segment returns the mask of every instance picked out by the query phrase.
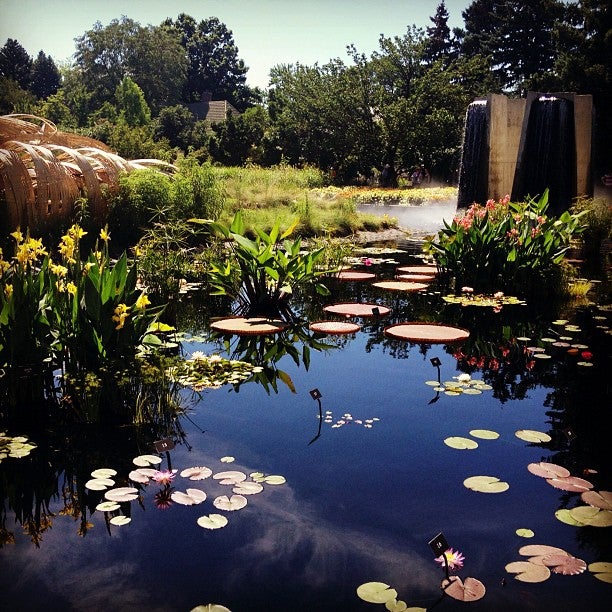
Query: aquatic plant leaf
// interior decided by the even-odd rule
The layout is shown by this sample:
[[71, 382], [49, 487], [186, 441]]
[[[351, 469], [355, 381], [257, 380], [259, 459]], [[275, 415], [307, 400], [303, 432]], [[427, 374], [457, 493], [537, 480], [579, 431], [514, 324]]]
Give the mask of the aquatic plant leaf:
[[526, 468], [533, 474], [547, 479], [554, 478], [564, 478], [570, 476], [570, 472], [565, 467], [557, 465], [553, 463], [541, 462], [537, 463], [530, 463]]
[[544, 557], [543, 562], [545, 566], [553, 568], [552, 570], [554, 573], [566, 575], [576, 575], [582, 573], [586, 570], [587, 566], [586, 562], [580, 559], [570, 555], [551, 555]]
[[189, 478], [191, 480], [202, 480], [207, 478], [211, 476], [213, 472], [210, 468], [203, 466], [199, 466], [195, 467], [187, 468], [180, 472], [180, 476]]
[[474, 449], [478, 447], [478, 443], [475, 441], [468, 438], [460, 437], [449, 437], [444, 440], [444, 443], [448, 446], [455, 449], [465, 450], [470, 449]]
[[135, 500], [138, 496], [138, 489], [131, 487], [120, 487], [106, 491], [104, 495], [107, 500], [111, 501], [122, 502], [126, 502]]
[[119, 503], [111, 501], [105, 501], [107, 502], [103, 502], [99, 503], [96, 507], [96, 510], [103, 512], [108, 512], [118, 510], [120, 507]]
[[197, 524], [201, 527], [212, 530], [222, 528], [228, 524], [228, 520], [225, 516], [218, 514], [211, 514], [202, 516], [197, 519]]
[[259, 493], [263, 491], [263, 487], [260, 483], [249, 481], [245, 481], [240, 483], [232, 489], [233, 493], [237, 494], [246, 495], [250, 495]]
[[92, 478], [96, 479], [97, 478], [111, 478], [117, 474], [117, 471], [111, 468], [101, 468], [93, 471], [91, 473]]
[[265, 474], [261, 472], [254, 472], [249, 475], [251, 479], [255, 482], [263, 482], [264, 478], [265, 478]]
[[470, 430], [469, 434], [477, 438], [482, 439], [486, 439], [491, 440], [499, 438], [500, 434], [496, 432], [491, 430], [478, 429]]
[[150, 455], [141, 455], [133, 459], [134, 464], [140, 467], [146, 467], [152, 465], [156, 465], [162, 462], [162, 459], [158, 456], [154, 455]]
[[85, 483], [85, 487], [89, 490], [101, 491], [107, 489], [115, 484], [114, 480], [107, 478], [95, 478], [90, 480]]
[[581, 498], [583, 501], [591, 506], [606, 510], [612, 510], [612, 492], [606, 491], [596, 491], [590, 490], [582, 493]]
[[612, 526], [612, 511], [604, 510], [590, 506], [580, 506], [570, 510], [570, 515], [576, 520], [592, 527], [607, 527]]
[[548, 354], [543, 352], [536, 352], [533, 357], [535, 358], [544, 360], [551, 359], [551, 355]]
[[580, 492], [580, 493], [593, 488], [593, 485], [588, 481], [579, 477], [569, 476], [568, 477], [550, 478], [545, 481], [555, 488], [571, 492]]
[[285, 483], [286, 483], [286, 478], [280, 475], [270, 475], [264, 477], [263, 480], [266, 484], [271, 485], [281, 485]]
[[190, 612], [232, 612], [227, 608], [219, 604], [214, 604], [210, 603], [212, 604], [199, 605], [191, 610]]
[[593, 573], [594, 577], [604, 582], [612, 583], [612, 563], [608, 562], [595, 562], [588, 565], [588, 570]]
[[247, 499], [243, 495], [235, 494], [229, 498], [225, 495], [217, 497], [213, 502], [213, 505], [217, 508], [221, 510], [232, 511], [238, 510], [244, 508], [247, 504]]
[[509, 484], [493, 476], [473, 476], [475, 477], [470, 477], [464, 480], [463, 484], [467, 488], [477, 492], [490, 493], [500, 493], [509, 489]]
[[515, 531], [515, 532], [519, 537], [530, 538], [534, 537], [535, 533], [530, 529], [526, 528], [520, 528]]
[[129, 480], [137, 483], [144, 484], [148, 484], [150, 477], [144, 474], [137, 470], [132, 470], [128, 475]]
[[446, 594], [455, 599], [466, 602], [476, 601], [485, 596], [486, 589], [482, 582], [472, 577], [467, 577], [464, 581], [458, 576], [450, 576], [449, 580], [446, 579], [442, 581], [442, 587]]
[[381, 582], [369, 582], [358, 586], [356, 591], [359, 598], [370, 603], [384, 604], [388, 601], [396, 600], [398, 594], [397, 591], [386, 584]]
[[220, 462], [225, 463], [230, 463], [235, 461], [235, 458], [231, 456], [225, 456], [221, 458], [220, 457]]
[[572, 526], [583, 527], [587, 525], [573, 518], [571, 514], [569, 509], [560, 509], [555, 512], [555, 516], [559, 521]]
[[207, 497], [205, 492], [199, 489], [193, 489], [191, 488], [186, 490], [186, 493], [176, 491], [171, 494], [171, 499], [175, 502], [182, 505], [193, 505], [202, 503]]
[[538, 544], [528, 544], [530, 545], [525, 545], [518, 549], [519, 554], [523, 556], [534, 557], [544, 557], [550, 555], [554, 555], [561, 554], [570, 555], [566, 551], [560, 548], [548, 545]]
[[517, 580], [522, 582], [535, 583], [543, 582], [549, 578], [551, 574], [550, 569], [543, 565], [539, 565], [526, 561], [517, 561], [509, 563], [505, 567], [505, 569], [508, 573], [517, 574], [513, 577]]
[[242, 472], [238, 471], [225, 471], [213, 475], [213, 479], [218, 480], [220, 484], [229, 485], [235, 485], [247, 479], [247, 475]]
[[525, 441], [530, 442], [538, 443], [551, 441], [551, 436], [543, 432], [538, 431], [534, 430], [525, 430], [518, 430], [514, 433], [516, 437]]
[[458, 396], [462, 394], [462, 391], [458, 389], [456, 390], [452, 389], [448, 389], [444, 391], [445, 395], [452, 396]]
[[393, 599], [395, 600], [390, 600], [385, 603], [385, 608], [391, 612], [407, 612], [408, 608], [407, 604], [401, 600]]
[[131, 522], [131, 518], [126, 516], [120, 515], [111, 518], [109, 522], [114, 525], [117, 526], [122, 526], [127, 524]]

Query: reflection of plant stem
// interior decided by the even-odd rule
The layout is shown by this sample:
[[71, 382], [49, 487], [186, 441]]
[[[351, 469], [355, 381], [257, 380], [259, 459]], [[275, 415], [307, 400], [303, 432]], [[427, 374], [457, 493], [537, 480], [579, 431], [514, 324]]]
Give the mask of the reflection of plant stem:
[[323, 418], [322, 413], [322, 404], [320, 398], [317, 398], [319, 413], [319, 421], [318, 430], [316, 436], [307, 444], [309, 445], [311, 444], [319, 438], [321, 434], [322, 422]]

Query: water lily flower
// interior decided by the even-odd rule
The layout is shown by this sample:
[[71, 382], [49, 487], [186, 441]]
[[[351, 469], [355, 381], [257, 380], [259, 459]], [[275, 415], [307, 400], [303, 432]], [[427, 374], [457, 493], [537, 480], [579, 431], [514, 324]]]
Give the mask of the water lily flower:
[[589, 351], [586, 350], [581, 353], [582, 358], [586, 360], [591, 360], [593, 357], [593, 353]]
[[468, 373], [463, 373], [459, 375], [455, 378], [460, 382], [469, 382], [471, 379], [471, 375]]
[[504, 295], [504, 293], [500, 291], [499, 291], [495, 293], [494, 296], [495, 299], [501, 299]]
[[444, 557], [446, 557], [448, 564], [449, 569], [454, 570], [463, 567], [465, 558], [463, 554], [450, 548], [442, 555], [434, 559], [443, 567], [445, 567]]
[[473, 288], [468, 286], [465, 286], [461, 288], [462, 293], [473, 293], [474, 289]]
[[175, 477], [177, 470], [161, 470], [156, 471], [154, 475], [150, 478], [158, 483], [164, 485], [169, 485]]
[[163, 488], [154, 495], [154, 504], [158, 509], [163, 510], [169, 508], [172, 504], [171, 496], [173, 491], [169, 486], [166, 486]]

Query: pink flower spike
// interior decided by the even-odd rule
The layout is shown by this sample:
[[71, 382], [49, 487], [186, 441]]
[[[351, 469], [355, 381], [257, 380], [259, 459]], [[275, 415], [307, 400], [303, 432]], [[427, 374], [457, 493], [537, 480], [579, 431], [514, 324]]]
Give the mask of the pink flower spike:
[[435, 561], [443, 567], [445, 567], [445, 562], [443, 557], [445, 556], [448, 562], [449, 569], [454, 570], [463, 567], [465, 558], [463, 554], [450, 548], [442, 555], [436, 558], [435, 557]]
[[167, 485], [171, 483], [175, 476], [178, 470], [164, 470], [162, 471], [156, 471], [154, 475], [152, 476], [152, 480], [158, 483], [163, 485]]

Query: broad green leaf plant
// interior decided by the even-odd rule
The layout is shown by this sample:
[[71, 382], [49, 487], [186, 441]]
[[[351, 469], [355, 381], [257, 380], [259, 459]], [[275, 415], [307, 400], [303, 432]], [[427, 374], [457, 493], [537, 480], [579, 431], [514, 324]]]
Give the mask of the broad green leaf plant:
[[238, 211], [229, 227], [221, 223], [195, 219], [191, 221], [207, 224], [227, 242], [229, 250], [223, 261], [214, 262], [209, 269], [209, 282], [214, 289], [213, 294], [228, 296], [235, 300], [239, 314], [250, 316], [280, 317], [289, 320], [295, 318], [289, 303], [291, 297], [298, 288], [302, 289], [311, 286], [321, 295], [329, 295], [329, 290], [316, 280], [328, 271], [316, 265], [323, 258], [324, 247], [303, 252], [301, 236], [289, 240], [297, 225], [297, 221], [284, 232], [280, 233], [280, 222], [276, 223], [269, 233], [259, 229], [254, 240], [246, 236], [242, 213]]

